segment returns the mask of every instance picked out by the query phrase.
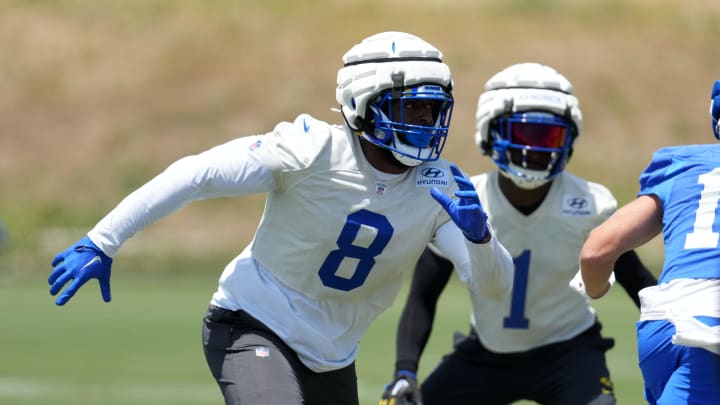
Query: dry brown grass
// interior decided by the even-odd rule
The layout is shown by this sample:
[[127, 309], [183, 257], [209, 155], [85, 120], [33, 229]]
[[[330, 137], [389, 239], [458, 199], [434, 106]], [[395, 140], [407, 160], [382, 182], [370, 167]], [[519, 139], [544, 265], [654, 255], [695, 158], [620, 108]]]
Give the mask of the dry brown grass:
[[[72, 225], [88, 226], [123, 196], [182, 155], [193, 153], [232, 138], [270, 130], [278, 122], [305, 112], [336, 123], [340, 117], [333, 112], [335, 76], [343, 53], [362, 38], [385, 29], [416, 33], [441, 48], [454, 73], [457, 100], [452, 133], [445, 155], [471, 173], [492, 168], [472, 144], [475, 102], [487, 77], [511, 63], [533, 60], [555, 66], [574, 83], [585, 117], [585, 128], [569, 170], [612, 187], [622, 203], [633, 197], [637, 177], [655, 148], [669, 144], [711, 142], [706, 111], [711, 81], [720, 78], [720, 2], [713, 0], [544, 1], [538, 0], [473, 1], [469, 0], [381, 1], [355, 0], [313, 1], [276, 1], [60, 0], [56, 1], [10, 1], [0, 4], [0, 187], [0, 216], [38, 217], [56, 227], [71, 208], [89, 210], [88, 218], [73, 216]], [[161, 225], [171, 229], [183, 226], [225, 230], [228, 216], [238, 219], [237, 226], [228, 231], [230, 245], [250, 236], [262, 206], [259, 199], [203, 203]], [[14, 224], [33, 232], [44, 225], [27, 219]]]

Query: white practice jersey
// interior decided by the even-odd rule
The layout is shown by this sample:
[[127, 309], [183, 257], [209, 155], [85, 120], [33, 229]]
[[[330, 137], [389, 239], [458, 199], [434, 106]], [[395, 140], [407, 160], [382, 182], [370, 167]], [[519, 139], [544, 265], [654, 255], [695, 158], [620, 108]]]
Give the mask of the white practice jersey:
[[434, 241], [455, 264], [460, 278], [497, 298], [507, 293], [512, 283], [512, 264], [510, 256], [495, 238], [486, 245], [469, 243], [429, 192], [432, 186], [452, 196], [456, 187], [447, 161], [426, 162], [402, 174], [394, 175], [378, 172], [364, 158], [358, 138], [343, 127], [328, 124], [301, 114], [293, 123], [280, 123], [272, 133], [240, 138], [197, 155], [184, 158], [126, 198], [87, 235], [109, 255], [113, 256], [122, 244], [136, 232], [193, 200], [267, 192], [265, 209], [253, 240], [225, 269], [210, 303], [231, 310], [242, 309], [264, 323], [297, 352], [301, 360], [314, 371], [326, 371], [348, 366], [357, 356], [359, 340], [374, 319], [393, 303], [405, 275], [413, 270], [419, 255], [430, 241]]
[[503, 302], [488, 298], [476, 291], [471, 291], [474, 327], [482, 343], [490, 350], [503, 353], [524, 351], [575, 337], [594, 323], [595, 315], [586, 298], [567, 285], [578, 271], [580, 251], [589, 232], [607, 218], [618, 207], [615, 198], [605, 187], [564, 172], [555, 178], [545, 200], [534, 212], [527, 216], [518, 211], [507, 200], [498, 187], [498, 170], [471, 177], [497, 236], [513, 258], [516, 266], [512, 291]]

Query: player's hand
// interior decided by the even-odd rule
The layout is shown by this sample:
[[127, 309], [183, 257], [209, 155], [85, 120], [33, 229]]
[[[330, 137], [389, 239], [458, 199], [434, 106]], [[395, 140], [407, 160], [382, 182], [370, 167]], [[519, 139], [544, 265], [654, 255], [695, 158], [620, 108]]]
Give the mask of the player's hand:
[[450, 167], [455, 180], [458, 185], [458, 189], [455, 194], [459, 201], [454, 201], [435, 187], [431, 188], [431, 194], [441, 205], [448, 213], [456, 225], [460, 228], [467, 239], [475, 243], [484, 243], [489, 234], [487, 222], [488, 217], [483, 208], [476, 191], [470, 180], [466, 178], [457, 166], [453, 164]]
[[56, 256], [52, 262], [53, 269], [48, 279], [50, 286], [50, 294], [54, 296], [58, 294], [69, 281], [73, 280], [57, 299], [55, 304], [62, 306], [75, 295], [79, 288], [92, 278], [98, 279], [103, 300], [108, 303], [111, 299], [110, 286], [110, 280], [112, 260], [86, 236]]
[[403, 370], [396, 372], [396, 377], [391, 383], [387, 384], [378, 405], [422, 405], [421, 394], [418, 387], [415, 373]]
[[587, 298], [594, 299], [600, 298], [606, 294], [615, 283], [615, 276], [614, 272], [611, 273], [608, 281], [607, 288], [604, 293], [599, 296], [595, 297], [590, 297], [587, 293], [582, 277], [580, 269], [569, 282], [569, 287], [579, 292], [579, 293]]

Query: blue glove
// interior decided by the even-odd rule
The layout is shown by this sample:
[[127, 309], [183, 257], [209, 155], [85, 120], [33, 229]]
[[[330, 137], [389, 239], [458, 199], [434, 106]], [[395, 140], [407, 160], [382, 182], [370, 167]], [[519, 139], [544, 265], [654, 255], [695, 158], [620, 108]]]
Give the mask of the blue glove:
[[92, 278], [98, 279], [103, 299], [106, 303], [111, 300], [110, 285], [110, 280], [112, 260], [86, 236], [56, 256], [52, 262], [53, 270], [48, 279], [50, 286], [50, 294], [54, 296], [71, 280], [73, 280], [69, 286], [56, 300], [57, 306], [62, 306], [75, 295], [79, 288]]
[[433, 186], [431, 190], [431, 194], [436, 201], [446, 210], [453, 221], [462, 231], [466, 238], [472, 242], [479, 243], [485, 240], [489, 233], [487, 222], [488, 217], [483, 208], [476, 191], [470, 180], [466, 178], [457, 166], [453, 164], [450, 167], [455, 180], [458, 185], [458, 189], [454, 195], [460, 199], [456, 202]]

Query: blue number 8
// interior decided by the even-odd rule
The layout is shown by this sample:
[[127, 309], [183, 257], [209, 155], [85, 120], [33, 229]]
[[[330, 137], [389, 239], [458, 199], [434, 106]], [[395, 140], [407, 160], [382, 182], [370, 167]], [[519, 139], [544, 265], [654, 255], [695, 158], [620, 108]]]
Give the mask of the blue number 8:
[[[385, 216], [365, 210], [361, 210], [348, 216], [345, 224], [336, 242], [338, 249], [331, 251], [328, 255], [320, 268], [318, 274], [323, 284], [328, 287], [344, 291], [349, 291], [363, 285], [375, 263], [375, 257], [381, 254], [389, 242], [394, 232], [393, 228]], [[356, 238], [362, 225], [375, 228], [377, 233], [375, 238], [367, 248], [351, 244]], [[342, 262], [345, 257], [358, 259], [358, 263], [353, 274], [349, 279], [336, 274]]]

